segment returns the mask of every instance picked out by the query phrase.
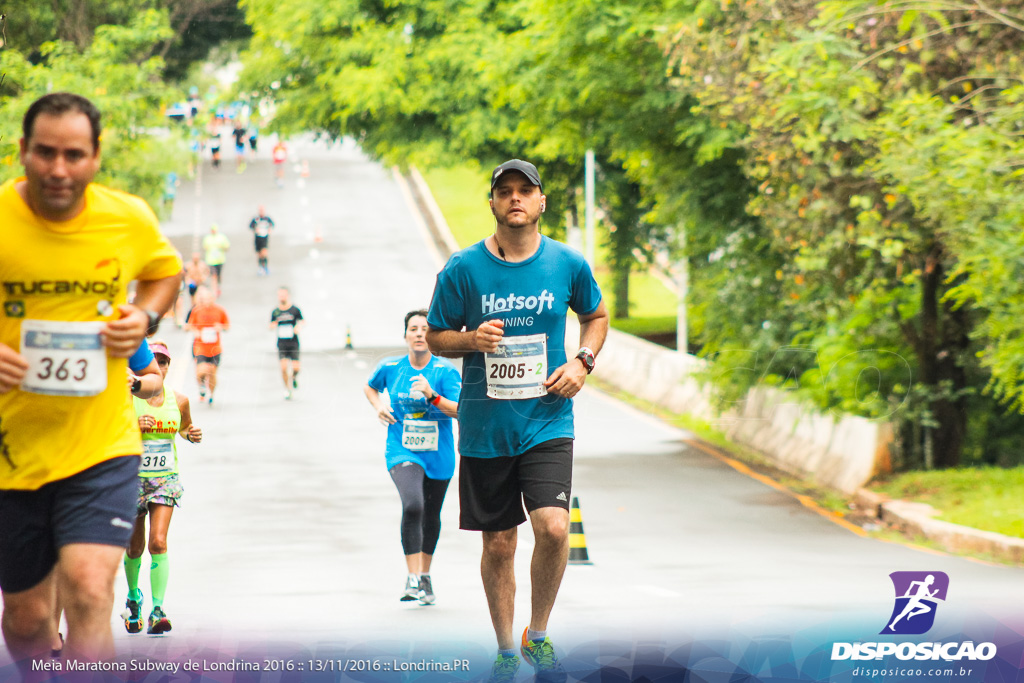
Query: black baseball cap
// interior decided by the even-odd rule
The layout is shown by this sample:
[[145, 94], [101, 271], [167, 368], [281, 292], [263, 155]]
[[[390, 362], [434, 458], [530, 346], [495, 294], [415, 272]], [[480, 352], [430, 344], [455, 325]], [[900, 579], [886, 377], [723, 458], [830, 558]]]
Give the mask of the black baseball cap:
[[525, 175], [532, 184], [538, 186], [542, 191], [543, 188], [537, 168], [531, 163], [517, 159], [512, 159], [501, 164], [494, 169], [492, 173], [490, 186], [492, 191], [501, 175], [509, 171], [517, 171]]

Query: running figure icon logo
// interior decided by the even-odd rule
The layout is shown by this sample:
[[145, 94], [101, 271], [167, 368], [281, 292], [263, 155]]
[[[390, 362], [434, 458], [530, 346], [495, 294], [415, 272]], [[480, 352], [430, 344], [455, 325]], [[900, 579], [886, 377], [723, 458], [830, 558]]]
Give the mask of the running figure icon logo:
[[936, 571], [922, 572], [903, 571], [890, 574], [895, 590], [895, 602], [893, 610], [885, 628], [879, 634], [921, 635], [933, 627], [938, 601], [945, 601], [949, 584], [949, 578], [945, 573]]

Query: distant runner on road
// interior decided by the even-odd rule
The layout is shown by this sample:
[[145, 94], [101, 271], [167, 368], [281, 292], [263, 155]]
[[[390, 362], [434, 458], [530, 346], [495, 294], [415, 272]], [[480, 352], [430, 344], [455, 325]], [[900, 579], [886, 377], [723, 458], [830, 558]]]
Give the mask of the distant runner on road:
[[203, 261], [201, 255], [197, 252], [193, 252], [191, 261], [185, 264], [185, 281], [190, 299], [190, 303], [194, 304], [194, 299], [197, 288], [206, 283], [211, 274], [209, 266]]
[[[583, 255], [539, 233], [538, 222], [547, 202], [536, 166], [522, 160], [509, 160], [492, 171], [490, 209], [496, 223], [495, 234], [453, 255], [439, 274], [428, 316], [430, 349], [439, 355], [465, 356], [464, 373], [467, 379], [459, 406], [461, 528], [483, 531], [482, 578], [499, 649], [490, 677], [497, 682], [513, 681], [519, 666], [513, 631], [515, 585], [514, 564], [518, 525], [525, 521], [524, 502], [536, 537], [531, 567], [531, 620], [523, 634], [520, 651], [541, 681], [565, 681], [566, 674], [547, 635], [547, 626], [567, 561], [574, 430], [571, 398], [580, 391], [603, 344], [609, 321], [600, 290]], [[579, 352], [567, 361], [564, 346], [566, 313], [574, 310], [581, 324]]]
[[230, 247], [230, 242], [227, 237], [220, 232], [218, 225], [212, 224], [207, 235], [202, 239], [202, 246], [204, 253], [204, 259], [208, 267], [214, 291], [216, 297], [220, 297], [223, 267], [226, 261], [226, 254]]
[[240, 173], [244, 172], [246, 165], [246, 128], [242, 125], [240, 121], [235, 121], [232, 131], [232, 135], [234, 138], [234, 142], [236, 162], [236, 172]]
[[303, 316], [300, 309], [291, 302], [289, 288], [281, 286], [278, 290], [278, 306], [271, 312], [270, 329], [276, 332], [279, 361], [285, 388], [285, 399], [289, 401], [292, 397], [292, 391], [298, 388], [298, 375], [300, 368], [300, 353], [299, 332], [304, 323]]
[[[131, 539], [123, 563], [129, 591], [123, 616], [128, 633], [140, 633], [143, 623], [142, 612], [144, 597], [138, 585], [143, 553], [147, 546], [145, 522], [148, 513], [150, 519], [148, 546], [151, 558], [150, 571], [151, 597], [153, 604], [146, 631], [150, 634], [160, 634], [171, 630], [171, 624], [162, 608], [169, 576], [167, 536], [173, 509], [178, 506], [183, 490], [178, 479], [178, 463], [175, 436], [179, 435], [190, 443], [201, 443], [202, 431], [192, 422], [188, 398], [174, 391], [165, 384], [160, 392], [147, 400], [134, 398], [134, 407], [142, 437], [143, 453], [139, 474], [140, 489], [137, 504], [137, 513]], [[171, 360], [167, 345], [163, 342], [155, 340], [149, 345], [165, 380]]]
[[278, 140], [274, 146], [272, 152], [272, 159], [274, 167], [276, 183], [279, 188], [284, 188], [285, 163], [288, 156], [287, 148], [283, 141]]
[[270, 271], [268, 266], [269, 240], [270, 235], [275, 226], [274, 221], [266, 214], [266, 210], [264, 206], [260, 204], [257, 215], [249, 222], [249, 229], [253, 232], [254, 238], [254, 246], [258, 262], [257, 275], [268, 275]]
[[188, 329], [196, 334], [193, 343], [193, 353], [196, 363], [196, 379], [199, 386], [200, 401], [212, 405], [217, 384], [217, 370], [221, 360], [221, 332], [229, 330], [229, 321], [226, 311], [214, 301], [211, 293], [207, 287], [199, 287], [196, 294], [196, 306], [190, 311], [187, 321]]
[[[426, 345], [427, 319], [425, 310], [410, 311], [405, 317], [405, 340], [409, 350], [407, 355], [385, 359], [377, 367], [364, 388], [364, 393], [380, 419], [387, 426], [386, 465], [400, 495], [403, 507], [401, 536], [408, 574], [401, 601], [417, 600], [425, 606], [436, 602], [429, 571], [441, 530], [440, 513], [449, 483], [454, 473], [455, 459], [452, 419], [457, 416], [462, 381], [457, 370], [447, 359], [433, 357]], [[379, 395], [387, 389], [391, 405], [385, 405]]]

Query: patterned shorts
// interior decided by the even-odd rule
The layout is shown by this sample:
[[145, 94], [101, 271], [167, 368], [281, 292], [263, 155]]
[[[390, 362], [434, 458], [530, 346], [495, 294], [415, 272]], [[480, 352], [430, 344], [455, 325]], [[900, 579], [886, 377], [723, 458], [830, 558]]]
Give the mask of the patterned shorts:
[[137, 515], [142, 516], [147, 515], [149, 502], [173, 507], [180, 506], [179, 500], [183, 494], [183, 488], [179, 481], [178, 473], [160, 477], [139, 477], [140, 489], [137, 506]]

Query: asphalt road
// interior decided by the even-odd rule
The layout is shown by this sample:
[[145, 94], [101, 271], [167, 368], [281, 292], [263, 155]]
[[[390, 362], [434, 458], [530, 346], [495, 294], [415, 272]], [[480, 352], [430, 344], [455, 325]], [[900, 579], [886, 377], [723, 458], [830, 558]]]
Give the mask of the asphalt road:
[[[166, 323], [160, 333], [174, 352], [171, 383], [193, 399], [193, 417], [206, 436], [200, 446], [179, 442], [184, 506], [175, 512], [169, 539], [172, 572], [165, 608], [175, 627], [168, 637], [128, 636], [116, 615], [113, 620], [119, 652], [162, 659], [180, 655], [365, 651], [471, 657], [482, 666], [493, 657], [494, 642], [479, 576], [480, 534], [459, 531], [457, 485], [453, 480], [443, 513], [444, 528], [432, 572], [438, 603], [430, 608], [398, 601], [406, 574], [399, 539], [400, 501], [383, 463], [384, 431], [360, 391], [379, 358], [403, 352], [401, 321], [406, 310], [427, 306], [439, 263], [392, 173], [367, 159], [352, 144], [331, 147], [305, 139], [293, 141], [286, 188], [275, 188], [265, 139], [259, 157], [238, 175], [229, 153], [221, 170], [203, 167], [199, 196], [193, 183], [183, 182], [167, 232], [187, 257], [195, 236], [215, 221], [231, 240], [221, 302], [230, 315], [215, 406], [198, 405], [186, 335]], [[1024, 572], [861, 537], [806, 508], [792, 497], [751, 479], [681, 441], [686, 434], [588, 388], [576, 400], [577, 432], [574, 495], [579, 496], [591, 566], [569, 566], [550, 626], [554, 642], [567, 646], [601, 639], [667, 646], [693, 641], [876, 637], [894, 605], [890, 572], [905, 570], [945, 571], [950, 577], [950, 596], [937, 618], [934, 634], [951, 633], [993, 619], [1018, 623], [1024, 611]], [[288, 285], [306, 318], [299, 391], [285, 402], [269, 320], [278, 285]], [[270, 277], [259, 277], [247, 222], [262, 202], [277, 226], [270, 243]], [[530, 530], [521, 528], [518, 562], [517, 628], [528, 623]], [[117, 612], [127, 590], [119, 578]], [[344, 349], [348, 331], [355, 349]]]

